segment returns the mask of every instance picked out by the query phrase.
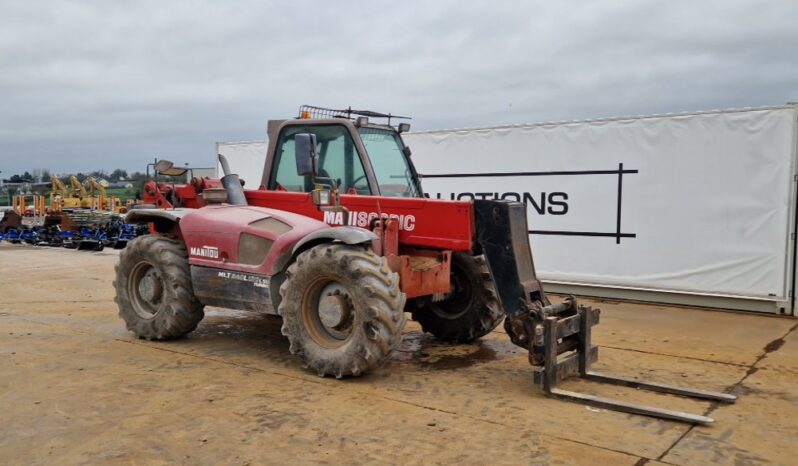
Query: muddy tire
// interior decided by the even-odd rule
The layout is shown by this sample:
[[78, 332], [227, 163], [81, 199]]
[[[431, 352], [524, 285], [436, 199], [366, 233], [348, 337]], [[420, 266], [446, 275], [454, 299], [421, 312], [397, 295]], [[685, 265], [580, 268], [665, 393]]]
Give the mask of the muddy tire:
[[412, 318], [419, 322], [423, 330], [443, 341], [457, 343], [469, 343], [489, 333], [503, 320], [504, 315], [484, 257], [455, 252], [452, 256], [452, 281], [453, 291], [444, 300], [437, 302], [426, 302], [412, 311]]
[[305, 366], [321, 376], [331, 375], [338, 378], [363, 374], [383, 363], [399, 344], [406, 319], [404, 315], [405, 295], [400, 291], [398, 275], [390, 270], [385, 259], [362, 247], [335, 243], [316, 246], [300, 254], [287, 271], [287, 278], [280, 288], [281, 301], [278, 310], [283, 319], [282, 332], [289, 340], [291, 353], [301, 355]]
[[164, 340], [180, 338], [195, 329], [204, 316], [203, 305], [194, 297], [186, 249], [182, 243], [162, 236], [142, 236], [131, 241], [120, 254], [120, 260], [116, 268], [116, 278], [114, 282], [119, 315], [125, 321], [127, 329], [140, 338], [150, 340]]

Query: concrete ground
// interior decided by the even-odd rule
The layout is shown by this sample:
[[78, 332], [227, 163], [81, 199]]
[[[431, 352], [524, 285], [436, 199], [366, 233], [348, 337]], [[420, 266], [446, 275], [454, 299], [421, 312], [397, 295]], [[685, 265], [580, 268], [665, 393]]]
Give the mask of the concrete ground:
[[598, 368], [618, 374], [739, 394], [736, 405], [720, 405], [580, 381], [568, 381], [566, 388], [711, 415], [717, 422], [700, 428], [545, 398], [533, 384], [526, 356], [500, 329], [474, 345], [444, 346], [422, 334], [415, 322], [408, 325], [401, 348], [387, 365], [367, 376], [349, 380], [322, 379], [302, 369], [299, 359], [290, 355], [277, 318], [209, 308], [200, 328], [184, 340], [165, 343], [142, 342], [126, 332], [117, 314], [111, 283], [117, 254], [0, 245], [0, 464], [325, 464], [469, 464], [712, 465], [795, 464], [798, 460], [798, 320], [627, 303], [601, 302], [602, 322], [594, 331], [594, 340], [602, 346]]

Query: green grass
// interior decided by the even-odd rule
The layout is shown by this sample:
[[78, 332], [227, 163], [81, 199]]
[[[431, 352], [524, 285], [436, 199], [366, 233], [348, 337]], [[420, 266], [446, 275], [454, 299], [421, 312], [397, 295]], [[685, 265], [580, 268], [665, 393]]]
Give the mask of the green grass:
[[126, 201], [130, 199], [134, 199], [136, 191], [135, 188], [110, 188], [106, 190], [109, 197], [118, 197], [122, 202]]

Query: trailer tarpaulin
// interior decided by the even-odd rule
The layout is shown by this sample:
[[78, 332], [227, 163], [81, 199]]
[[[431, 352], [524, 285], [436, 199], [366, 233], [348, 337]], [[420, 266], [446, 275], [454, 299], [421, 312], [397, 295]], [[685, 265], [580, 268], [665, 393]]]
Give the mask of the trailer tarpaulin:
[[505, 199], [526, 201], [529, 217], [530, 239], [541, 278], [555, 282], [734, 296], [780, 301], [788, 299], [791, 245], [796, 139], [796, 109], [786, 107], [475, 129], [422, 132], [404, 135], [428, 196], [446, 199]]
[[[238, 174], [240, 178], [245, 181], [245, 187], [248, 189], [257, 189], [260, 183], [264, 168], [268, 145], [268, 141], [257, 141], [255, 142], [220, 142], [216, 144], [217, 154], [223, 155], [227, 158], [232, 172]], [[221, 175], [222, 171], [218, 161], [217, 162], [217, 174]]]

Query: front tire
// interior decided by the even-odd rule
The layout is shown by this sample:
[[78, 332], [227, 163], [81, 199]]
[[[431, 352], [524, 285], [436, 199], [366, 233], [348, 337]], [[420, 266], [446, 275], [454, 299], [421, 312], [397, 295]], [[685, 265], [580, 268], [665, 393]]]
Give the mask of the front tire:
[[300, 254], [287, 271], [287, 278], [280, 288], [281, 301], [278, 310], [283, 319], [282, 332], [289, 340], [291, 353], [301, 355], [306, 366], [321, 376], [332, 375], [338, 378], [363, 374], [381, 365], [399, 344], [406, 319], [404, 315], [405, 295], [400, 291], [398, 275], [390, 270], [385, 259], [362, 247], [335, 243], [316, 246]]
[[412, 314], [413, 319], [419, 322], [423, 331], [430, 333], [440, 340], [455, 343], [469, 343], [487, 334], [497, 327], [504, 317], [487, 264], [483, 256], [473, 256], [456, 251], [452, 256], [452, 291], [444, 300], [437, 302], [427, 302], [413, 309]]
[[140, 338], [150, 340], [166, 340], [179, 338], [193, 331], [204, 317], [203, 306], [194, 295], [191, 282], [191, 278], [186, 249], [182, 243], [162, 236], [142, 236], [131, 241], [120, 254], [120, 260], [116, 268], [116, 278], [114, 282], [117, 303], [120, 317], [125, 321], [127, 329]]

